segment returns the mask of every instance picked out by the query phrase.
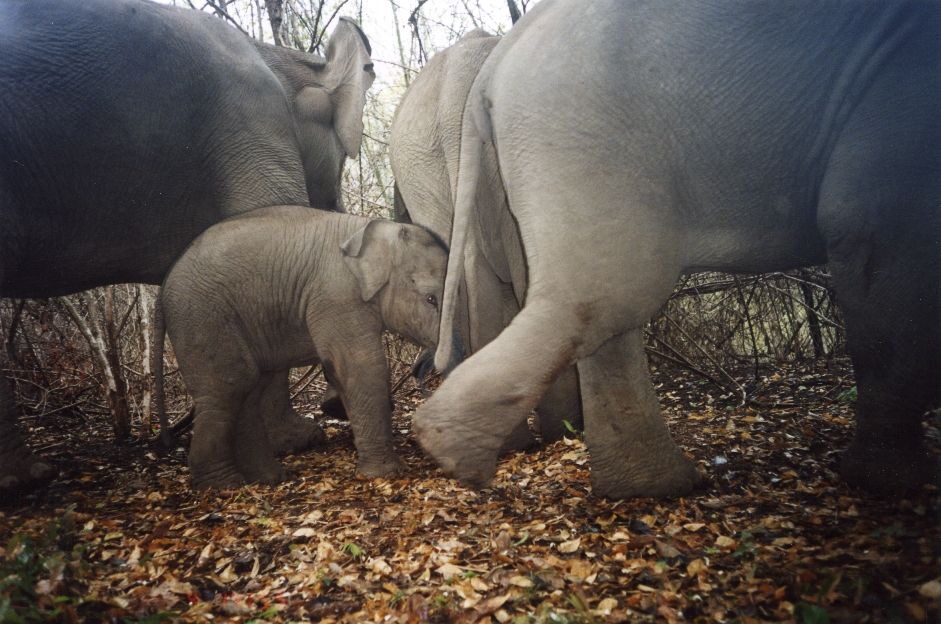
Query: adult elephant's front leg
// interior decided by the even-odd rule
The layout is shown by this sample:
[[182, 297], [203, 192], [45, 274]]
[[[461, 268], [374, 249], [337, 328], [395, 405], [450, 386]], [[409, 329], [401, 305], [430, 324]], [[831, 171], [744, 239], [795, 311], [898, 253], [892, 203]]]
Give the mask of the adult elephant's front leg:
[[265, 410], [271, 407], [263, 403], [271, 387], [276, 387], [286, 391], [286, 387], [281, 386], [279, 382], [283, 376], [283, 372], [262, 374], [258, 384], [248, 395], [239, 413], [234, 435], [234, 447], [236, 466], [247, 482], [254, 482], [272, 484], [278, 483], [286, 479], [287, 473], [276, 457], [275, 453], [264, 418]]
[[580, 361], [578, 365], [584, 414], [585, 436], [591, 459], [592, 489], [595, 494], [615, 498], [627, 498], [639, 496], [665, 497], [680, 496], [688, 493], [700, 479], [693, 462], [687, 459], [673, 441], [660, 413], [658, 401], [650, 379], [642, 341], [642, 330], [636, 329], [610, 339], [590, 356]]
[[263, 419], [272, 448], [277, 455], [285, 455], [305, 451], [323, 444], [326, 437], [320, 425], [312, 419], [301, 416], [293, 408], [290, 401], [289, 370], [266, 374], [259, 402], [260, 414], [254, 415]]
[[[926, 484], [941, 485], [939, 459], [924, 444], [923, 418], [926, 412], [941, 405], [941, 185], [941, 152], [924, 149], [924, 136], [941, 134], [937, 106], [921, 106], [911, 92], [914, 82], [887, 87], [856, 108], [858, 116], [841, 134], [849, 140], [837, 146], [830, 160], [831, 166], [821, 188], [817, 220], [827, 245], [828, 263], [846, 324], [847, 347], [853, 363], [858, 389], [856, 432], [840, 468], [849, 483], [880, 494], [900, 495]], [[879, 119], [906, 119], [904, 125], [872, 123]]]
[[525, 419], [551, 385], [555, 376], [573, 361], [577, 350], [576, 339], [581, 327], [566, 308], [549, 302], [528, 304], [500, 335], [452, 371], [440, 388], [417, 410], [413, 419], [413, 428], [422, 446], [444, 470], [466, 484], [480, 486], [489, 481], [495, 472], [497, 456], [508, 437]]

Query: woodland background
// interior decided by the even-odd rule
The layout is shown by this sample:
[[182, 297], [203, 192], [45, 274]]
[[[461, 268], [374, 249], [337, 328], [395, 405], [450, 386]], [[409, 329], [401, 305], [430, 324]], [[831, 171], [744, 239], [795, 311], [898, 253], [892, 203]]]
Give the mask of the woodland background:
[[[685, 622], [937, 622], [941, 616], [941, 503], [931, 487], [909, 499], [881, 501], [858, 495], [838, 479], [839, 454], [852, 435], [855, 389], [845, 352], [844, 329], [825, 267], [764, 275], [704, 274], [684, 277], [647, 331], [647, 350], [665, 415], [678, 442], [707, 476], [702, 488], [686, 499], [609, 501], [591, 495], [587, 452], [579, 433], [541, 449], [504, 458], [490, 487], [472, 492], [443, 477], [409, 435], [409, 415], [423, 399], [407, 373], [416, 349], [391, 336], [387, 340], [394, 386], [396, 444], [409, 469], [397, 480], [359, 478], [348, 423], [326, 420], [326, 447], [284, 460], [293, 477], [277, 487], [249, 486], [224, 497], [188, 489], [185, 443], [166, 454], [148, 442], [155, 433], [149, 360], [155, 287], [126, 283], [50, 300], [0, 300], [0, 367], [15, 382], [20, 417], [32, 446], [59, 470], [59, 477], [44, 488], [0, 503], [0, 623], [41, 622], [267, 621], [577, 623], [640, 621]], [[339, 15], [357, 18], [372, 43], [377, 79], [367, 98], [363, 150], [345, 169], [343, 201], [350, 212], [390, 218], [393, 182], [387, 156], [389, 129], [398, 100], [430, 57], [476, 27], [503, 34], [537, 0], [164, 0], [213, 14], [254, 37], [320, 54]], [[315, 418], [324, 384], [318, 369], [294, 371], [294, 408]], [[171, 417], [180, 420], [191, 408], [170, 349], [166, 366]], [[938, 417], [926, 422], [928, 446], [941, 455]]]

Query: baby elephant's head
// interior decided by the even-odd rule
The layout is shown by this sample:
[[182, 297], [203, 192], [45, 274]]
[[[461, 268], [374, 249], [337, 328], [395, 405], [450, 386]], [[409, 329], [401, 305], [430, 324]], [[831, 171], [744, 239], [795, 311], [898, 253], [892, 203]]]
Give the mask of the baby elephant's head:
[[448, 252], [446, 246], [436, 235], [421, 227], [377, 219], [369, 222], [341, 245], [345, 262], [357, 279], [363, 301], [371, 301], [376, 297], [385, 327], [427, 348], [433, 348], [437, 342], [441, 299], [443, 294]]

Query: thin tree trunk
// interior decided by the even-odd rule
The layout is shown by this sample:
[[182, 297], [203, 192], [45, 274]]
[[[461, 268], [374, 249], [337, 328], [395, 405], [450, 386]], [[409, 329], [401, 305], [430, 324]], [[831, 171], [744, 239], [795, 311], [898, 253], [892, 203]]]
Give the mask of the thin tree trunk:
[[467, 0], [462, 0], [462, 3], [468, 16], [473, 24], [474, 28], [479, 28], [481, 27], [474, 15], [473, 12], [467, 2]]
[[265, 41], [265, 13], [262, 9], [261, 4], [261, 0], [255, 0], [256, 11], [258, 24], [258, 39], [261, 41]]
[[[120, 367], [120, 362], [115, 349], [109, 348], [107, 334], [102, 329], [101, 315], [93, 293], [86, 297], [83, 292], [73, 296], [85, 302], [89, 318], [85, 318], [70, 297], [64, 297], [60, 300], [86, 340], [94, 358], [104, 378], [104, 385], [111, 412], [115, 441], [120, 442], [126, 440], [130, 432], [129, 424], [130, 420], [126, 394], [126, 386]], [[105, 323], [109, 320], [113, 330], [113, 299], [106, 288]]]
[[816, 303], [815, 303], [812, 289], [807, 281], [809, 277], [806, 270], [801, 270], [800, 273], [803, 280], [798, 283], [803, 296], [808, 323], [808, 327], [813, 346], [815, 358], [819, 359], [825, 356], [823, 341], [821, 330], [820, 322], [816, 312]]
[[267, 10], [272, 31], [272, 38], [276, 46], [283, 46], [282, 35], [283, 11], [283, 0], [265, 0], [265, 4]]
[[754, 369], [753, 374], [756, 381], [759, 377], [759, 358], [756, 338], [749, 308], [751, 297], [747, 302], [742, 291], [741, 286], [735, 277], [736, 285], [736, 292], [741, 306], [745, 315], [746, 323], [750, 338], [753, 356], [753, 363]]
[[395, 0], [390, 0], [390, 6], [392, 11], [393, 21], [393, 25], [395, 32], [400, 64], [402, 68], [404, 81], [406, 88], [410, 85], [410, 74], [406, 60], [405, 51], [402, 39], [398, 15], [398, 6]]
[[516, 4], [515, 0], [507, 0], [507, 3], [511, 18], [512, 24], [516, 24], [521, 16], [520, 10]]
[[419, 22], [419, 14], [421, 7], [429, 0], [418, 0], [416, 6], [411, 13], [407, 21], [413, 28], [413, 35], [418, 45], [418, 62], [421, 67], [427, 62], [427, 57], [421, 37]]
[[104, 287], [104, 325], [106, 333], [106, 353], [114, 382], [109, 382], [109, 393], [114, 394], [108, 398], [112, 407], [113, 427], [116, 441], [123, 441], [130, 437], [130, 412], [127, 399], [127, 388], [121, 364], [120, 347], [120, 337], [115, 319], [114, 286]]
[[141, 425], [143, 430], [140, 435], [145, 439], [150, 439], [154, 426], [151, 405], [151, 399], [153, 388], [153, 373], [151, 363], [151, 351], [153, 339], [153, 332], [152, 321], [154, 310], [154, 301], [153, 296], [148, 288], [139, 284], [135, 286], [138, 290], [140, 331], [139, 333], [142, 377], [141, 418]]
[[11, 363], [17, 363], [18, 361], [15, 346], [15, 337], [26, 301], [22, 299], [13, 301], [14, 310], [9, 329], [7, 333], [6, 346], [7, 354], [8, 358]]
[[365, 214], [365, 207], [366, 203], [363, 170], [363, 150], [361, 149], [358, 155], [358, 179], [360, 206], [360, 214]]

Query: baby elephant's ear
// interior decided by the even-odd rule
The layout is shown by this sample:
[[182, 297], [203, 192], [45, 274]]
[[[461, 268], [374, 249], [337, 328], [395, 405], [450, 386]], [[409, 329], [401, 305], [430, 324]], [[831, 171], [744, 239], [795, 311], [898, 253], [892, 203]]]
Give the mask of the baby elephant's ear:
[[359, 285], [363, 302], [371, 300], [389, 280], [393, 261], [392, 252], [387, 229], [380, 220], [373, 220], [350, 236], [341, 246], [344, 262], [353, 273]]

